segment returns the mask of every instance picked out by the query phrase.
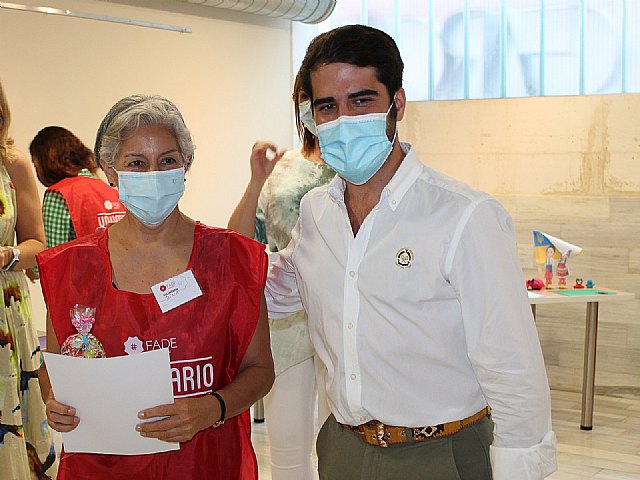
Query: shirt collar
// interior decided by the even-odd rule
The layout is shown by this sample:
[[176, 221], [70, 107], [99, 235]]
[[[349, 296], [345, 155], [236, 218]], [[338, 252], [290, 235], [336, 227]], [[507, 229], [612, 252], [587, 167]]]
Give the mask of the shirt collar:
[[[391, 209], [395, 210], [405, 194], [421, 173], [423, 166], [417, 154], [410, 144], [402, 142], [399, 144], [406, 156], [400, 165], [392, 178], [382, 191], [381, 197], [381, 201], [387, 201]], [[328, 185], [328, 192], [337, 201], [344, 202], [344, 193], [346, 186], [346, 181], [337, 174]]]
[[346, 187], [346, 183], [344, 179], [342, 179], [339, 175], [335, 175], [335, 177], [329, 182], [328, 187], [328, 191], [331, 197], [340, 202], [344, 202], [344, 192]]
[[395, 210], [408, 190], [414, 183], [423, 170], [423, 166], [417, 154], [410, 144], [401, 142], [401, 147], [406, 156], [400, 165], [392, 178], [383, 190], [381, 196], [381, 201], [387, 201], [391, 209]]

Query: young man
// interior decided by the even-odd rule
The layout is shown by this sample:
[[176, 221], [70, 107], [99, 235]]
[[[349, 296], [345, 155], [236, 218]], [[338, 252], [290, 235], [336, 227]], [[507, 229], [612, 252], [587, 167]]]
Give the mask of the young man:
[[514, 228], [509, 215], [497, 201], [422, 164], [414, 149], [399, 141], [396, 125], [404, 116], [406, 99], [402, 84], [403, 63], [395, 42], [385, 33], [367, 26], [355, 25], [334, 29], [312, 40], [300, 70], [303, 87], [311, 98], [322, 158], [339, 174], [329, 185], [312, 190], [303, 199], [292, 241], [271, 267], [266, 293], [271, 318], [283, 317], [303, 307], [308, 311], [312, 342], [325, 367], [325, 384], [332, 413], [316, 440], [321, 480], [375, 479], [462, 479], [531, 480], [544, 478], [556, 469], [555, 436], [551, 429], [550, 396], [543, 360], [515, 245]]

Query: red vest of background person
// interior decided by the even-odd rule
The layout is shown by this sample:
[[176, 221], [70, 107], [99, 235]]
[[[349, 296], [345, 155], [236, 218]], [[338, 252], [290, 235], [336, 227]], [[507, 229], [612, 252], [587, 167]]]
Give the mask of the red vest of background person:
[[119, 221], [124, 215], [126, 210], [119, 200], [118, 191], [100, 179], [81, 176], [67, 177], [46, 189], [60, 192], [64, 198], [70, 213], [72, 223], [77, 237], [88, 235]]
[[[70, 321], [70, 308], [77, 304], [96, 308], [95, 322], [91, 331], [101, 342], [109, 358], [165, 347], [169, 348], [175, 398], [207, 395], [226, 386], [236, 377], [258, 322], [262, 293], [266, 279], [267, 261], [263, 245], [233, 232], [196, 223], [193, 248], [187, 269], [191, 271], [204, 294], [163, 314], [153, 294], [139, 294], [117, 289], [113, 285], [108, 243], [109, 229], [89, 235], [41, 252], [37, 257], [43, 292], [57, 340], [61, 345], [67, 336], [77, 333]], [[180, 450], [146, 455], [108, 455], [62, 452], [57, 480], [258, 480], [257, 460], [251, 443], [249, 414], [245, 413], [231, 418], [218, 428], [207, 428], [199, 432], [189, 441], [180, 444]], [[94, 379], [103, 382], [109, 379]]]

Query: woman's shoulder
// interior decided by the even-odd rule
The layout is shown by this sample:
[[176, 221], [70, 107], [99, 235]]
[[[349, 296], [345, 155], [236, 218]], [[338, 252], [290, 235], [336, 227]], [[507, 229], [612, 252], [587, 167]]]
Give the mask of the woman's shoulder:
[[226, 245], [232, 248], [238, 248], [249, 249], [257, 251], [264, 251], [265, 247], [264, 244], [232, 230], [225, 228], [208, 226], [198, 221], [197, 220], [194, 234], [197, 241], [211, 245], [217, 245], [219, 246]]
[[31, 164], [24, 153], [13, 146], [10, 146], [7, 151], [7, 156], [4, 165], [10, 176], [20, 176], [32, 173], [31, 168]]
[[194, 236], [204, 238], [218, 239], [221, 241], [236, 241], [244, 243], [247, 242], [252, 243], [256, 243], [260, 245], [264, 245], [231, 229], [221, 227], [209, 226], [199, 221], [196, 221]]
[[38, 258], [42, 261], [47, 261], [53, 258], [69, 258], [81, 252], [92, 251], [96, 251], [101, 248], [106, 247], [106, 243], [107, 229], [103, 229], [95, 232], [58, 245], [54, 247], [45, 250], [38, 255]]

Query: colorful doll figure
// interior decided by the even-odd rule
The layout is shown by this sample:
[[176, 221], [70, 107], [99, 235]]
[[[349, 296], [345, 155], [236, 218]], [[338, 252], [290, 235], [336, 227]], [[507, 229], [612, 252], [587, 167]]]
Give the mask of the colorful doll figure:
[[553, 257], [555, 253], [555, 249], [553, 246], [549, 246], [546, 250], [545, 274], [545, 284], [546, 288], [552, 288], [553, 272]]
[[566, 289], [566, 277], [568, 276], [568, 272], [567, 263], [571, 250], [569, 251], [562, 255], [560, 260], [557, 265], [556, 272], [558, 279], [558, 289]]

